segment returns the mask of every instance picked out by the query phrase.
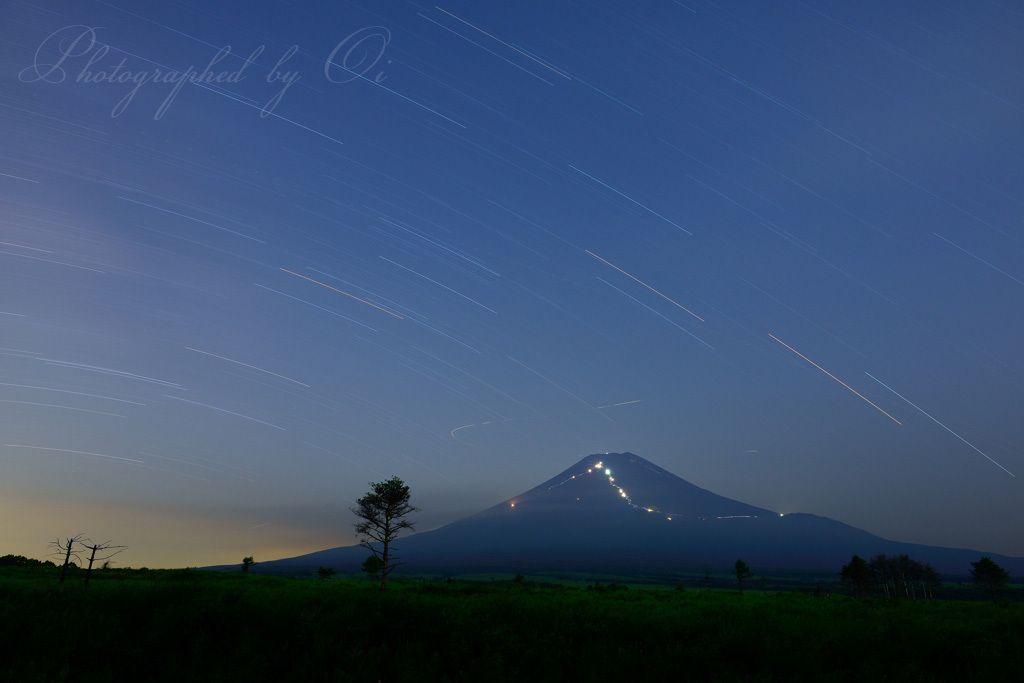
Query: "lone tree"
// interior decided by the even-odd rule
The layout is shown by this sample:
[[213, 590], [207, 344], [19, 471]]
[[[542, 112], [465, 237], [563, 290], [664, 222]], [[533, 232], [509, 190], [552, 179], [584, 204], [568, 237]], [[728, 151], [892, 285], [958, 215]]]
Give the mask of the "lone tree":
[[972, 568], [970, 572], [974, 583], [979, 586], [987, 587], [994, 602], [996, 599], [998, 590], [1005, 586], [1009, 579], [1009, 573], [987, 557], [982, 557], [979, 561], [970, 563]]
[[[357, 507], [351, 508], [352, 512], [363, 521], [355, 523], [356, 532], [362, 535], [361, 545], [369, 549], [380, 562], [380, 588], [385, 590], [388, 575], [398, 565], [397, 556], [393, 554], [392, 543], [402, 529], [413, 529], [413, 522], [403, 518], [419, 509], [410, 504], [410, 495], [409, 488], [397, 475], [388, 480], [380, 483], [370, 482], [371, 491], [357, 500]], [[364, 562], [364, 572], [368, 568]]]
[[742, 559], [737, 559], [737, 560], [734, 566], [734, 572], [738, 582], [740, 594], [742, 595], [742, 584], [744, 580], [753, 577], [754, 573]]
[[253, 558], [253, 556], [248, 556], [243, 558], [242, 565], [242, 572], [248, 572], [250, 567], [256, 563]]

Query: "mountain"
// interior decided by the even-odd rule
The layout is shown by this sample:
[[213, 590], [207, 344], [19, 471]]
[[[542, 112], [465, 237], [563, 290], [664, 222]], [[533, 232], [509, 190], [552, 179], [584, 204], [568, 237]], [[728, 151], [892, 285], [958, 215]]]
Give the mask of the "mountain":
[[[890, 541], [832, 519], [801, 513], [784, 515], [720, 496], [698, 487], [633, 453], [590, 455], [536, 487], [474, 515], [433, 530], [399, 538], [394, 545], [405, 564], [395, 571], [402, 573], [436, 573], [570, 571], [651, 574], [730, 567], [740, 556], [759, 573], [768, 570], [797, 570], [838, 571], [855, 553], [868, 560], [877, 553], [903, 553], [946, 574], [968, 574], [971, 562], [985, 554], [1016, 576], [1024, 572], [1024, 558]], [[257, 565], [262, 572], [291, 573], [329, 567], [341, 572], [356, 572], [369, 552], [358, 546], [347, 546]]]

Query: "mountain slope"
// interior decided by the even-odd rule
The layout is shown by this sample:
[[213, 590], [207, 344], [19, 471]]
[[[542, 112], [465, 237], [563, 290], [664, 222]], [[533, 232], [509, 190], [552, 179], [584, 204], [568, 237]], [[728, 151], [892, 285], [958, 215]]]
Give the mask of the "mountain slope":
[[[649, 574], [693, 569], [730, 567], [739, 556], [758, 571], [772, 569], [837, 571], [855, 553], [867, 559], [878, 553], [906, 553], [918, 561], [931, 563], [940, 572], [966, 574], [982, 552], [893, 542], [830, 519], [806, 514], [780, 514], [723, 497], [698, 487], [634, 454], [591, 455], [536, 487], [481, 512], [434, 530], [399, 539], [396, 543], [399, 555], [408, 562], [398, 570], [411, 573], [457, 573], [473, 571], [611, 571]], [[368, 552], [358, 546], [348, 546], [260, 564], [261, 571], [289, 571], [328, 565], [339, 571], [356, 571]], [[1013, 574], [1024, 573], [1024, 559], [986, 554]]]

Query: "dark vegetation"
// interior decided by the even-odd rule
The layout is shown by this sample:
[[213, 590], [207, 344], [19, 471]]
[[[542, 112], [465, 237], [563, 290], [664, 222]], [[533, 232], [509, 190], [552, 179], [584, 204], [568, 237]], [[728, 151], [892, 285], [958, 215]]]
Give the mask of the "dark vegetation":
[[736, 576], [740, 595], [742, 595], [742, 585], [744, 580], [751, 578], [754, 574], [747, 564], [741, 559], [738, 559], [734, 565], [734, 575]]
[[854, 595], [864, 596], [873, 595], [890, 599], [933, 599], [935, 591], [941, 589], [942, 583], [939, 575], [930, 564], [922, 564], [905, 554], [893, 555], [878, 554], [868, 563], [857, 555], [853, 556], [849, 564], [843, 566], [840, 574], [842, 582], [851, 588]]
[[[517, 576], [476, 583], [393, 579], [389, 591], [380, 591], [376, 580], [332, 578], [328, 571], [314, 573], [306, 580], [191, 570], [102, 569], [92, 572], [92, 584], [85, 590], [85, 570], [69, 563], [66, 582], [59, 582], [60, 566], [13, 556], [0, 557], [0, 681], [283, 681], [460, 681], [897, 680], [1016, 680], [1024, 665], [1024, 605], [1007, 600], [1023, 592], [1019, 586], [1003, 586], [1000, 602], [991, 603], [987, 585], [945, 583], [935, 597], [974, 596], [974, 601], [861, 598], [835, 580], [796, 576], [800, 589], [780, 590], [784, 578], [766, 577], [770, 590], [739, 595], [729, 570], [681, 575], [674, 588], [643, 586], [610, 576], [573, 586]], [[705, 588], [713, 582], [730, 590]]]
[[996, 600], [1000, 590], [1005, 587], [1009, 580], [1009, 575], [1004, 569], [995, 563], [989, 557], [982, 557], [979, 561], [971, 563], [971, 575], [975, 584], [988, 589], [992, 599]]

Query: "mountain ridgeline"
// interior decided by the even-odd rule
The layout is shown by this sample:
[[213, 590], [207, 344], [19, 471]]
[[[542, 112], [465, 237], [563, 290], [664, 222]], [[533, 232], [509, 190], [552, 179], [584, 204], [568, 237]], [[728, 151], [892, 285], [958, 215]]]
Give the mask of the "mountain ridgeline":
[[[397, 546], [405, 564], [397, 571], [411, 574], [566, 571], [650, 574], [728, 567], [740, 556], [760, 572], [767, 570], [836, 571], [855, 554], [868, 559], [877, 553], [906, 554], [947, 574], [966, 574], [982, 553], [972, 550], [944, 548], [890, 541], [828, 518], [799, 513], [785, 515], [720, 496], [696, 486], [630, 452], [588, 456], [542, 484], [479, 513], [431, 531], [399, 539]], [[347, 546], [259, 564], [262, 573], [292, 573], [324, 566], [343, 572], [356, 572], [368, 554], [364, 547]], [[1024, 573], [1024, 559], [984, 553], [1014, 574]]]

